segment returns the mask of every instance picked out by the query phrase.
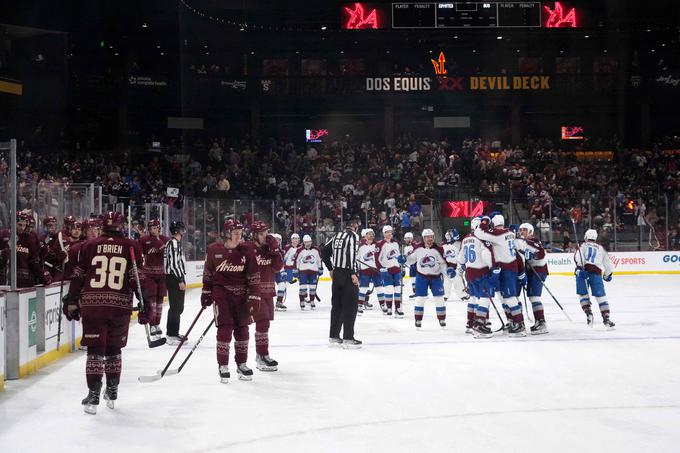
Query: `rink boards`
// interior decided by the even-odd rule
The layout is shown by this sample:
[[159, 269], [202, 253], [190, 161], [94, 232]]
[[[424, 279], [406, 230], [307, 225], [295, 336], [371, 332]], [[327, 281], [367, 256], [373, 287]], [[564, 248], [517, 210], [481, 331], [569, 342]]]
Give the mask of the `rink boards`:
[[[665, 252], [614, 252], [610, 253], [614, 266], [614, 274], [623, 275], [667, 275], [680, 274], [680, 251]], [[552, 276], [573, 276], [575, 266], [573, 253], [547, 253], [549, 271]], [[197, 287], [201, 286], [204, 261], [189, 261], [187, 265], [187, 283], [189, 287]], [[321, 279], [325, 281], [331, 280], [326, 269]]]

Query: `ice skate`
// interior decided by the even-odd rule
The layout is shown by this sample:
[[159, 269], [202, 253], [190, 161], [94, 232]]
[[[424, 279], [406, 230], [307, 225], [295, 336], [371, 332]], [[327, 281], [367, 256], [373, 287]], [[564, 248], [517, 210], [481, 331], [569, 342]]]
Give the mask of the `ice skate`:
[[253, 371], [244, 363], [242, 363], [237, 365], [237, 372], [239, 380], [247, 381], [251, 381], [253, 376]]
[[493, 333], [483, 320], [475, 323], [472, 329], [474, 338], [478, 339], [479, 338], [491, 338], [493, 335]]
[[404, 314], [400, 306], [399, 308], [395, 308], [395, 318], [400, 318], [400, 319], [404, 317]]
[[230, 374], [228, 365], [220, 365], [218, 369], [218, 370], [220, 377], [220, 382], [224, 384], [227, 384], [230, 378]]
[[109, 409], [114, 409], [115, 403], [117, 399], [117, 395], [118, 385], [107, 385], [103, 397], [106, 402], [106, 404]]
[[362, 345], [362, 342], [358, 340], [354, 339], [345, 339], [342, 344], [344, 349], [360, 349]]
[[614, 330], [615, 324], [610, 320], [609, 316], [603, 316], [603, 322], [607, 330]]
[[387, 308], [386, 304], [382, 303], [380, 303], [380, 307], [384, 315], [385, 314], [386, 316], [387, 312]]
[[343, 343], [343, 340], [339, 338], [335, 337], [330, 337], [329, 340], [329, 347], [341, 347]]
[[446, 328], [446, 321], [445, 319], [441, 319], [440, 321], [439, 319], [439, 324], [441, 328]]
[[309, 302], [310, 304], [310, 309], [313, 310], [316, 308], [316, 305], [314, 300], [313, 300]]
[[534, 325], [530, 328], [530, 332], [532, 336], [533, 335], [547, 334], [548, 332], [547, 326], [545, 320], [537, 320]]
[[392, 316], [393, 314], [393, 313], [391, 308], [387, 308], [387, 310], [385, 314], [388, 316]]
[[415, 326], [417, 330], [420, 330], [422, 326], [422, 320], [415, 320]]
[[96, 414], [97, 410], [100, 400], [100, 396], [102, 384], [98, 383], [94, 389], [89, 389], [88, 394], [82, 401], [81, 403], [84, 407], [84, 412], [88, 414], [92, 415]]
[[365, 309], [367, 310], [371, 310], [375, 307], [373, 305], [368, 302], [366, 302], [365, 305]]
[[278, 311], [284, 311], [284, 313], [287, 309], [287, 307], [281, 302], [277, 302], [275, 306], [275, 310]]
[[591, 311], [587, 311], [586, 314], [587, 321], [587, 325], [591, 327], [591, 329], [594, 325], [594, 317]]
[[268, 355], [263, 356], [258, 354], [256, 357], [256, 368], [261, 371], [269, 372], [278, 371], [278, 361], [274, 360]]
[[184, 338], [184, 344], [183, 342], [182, 347], [184, 347], [188, 345], [186, 337], [185, 338], [182, 334], [177, 336], [168, 336], [166, 339], [166, 344], [173, 346], [175, 346], [179, 345], [182, 341]]
[[514, 323], [508, 331], [508, 336], [513, 337], [524, 337], [526, 336], [526, 332], [525, 327], [523, 322], [519, 322], [521, 323]]
[[305, 301], [301, 301], [300, 303], [300, 307], [301, 311], [304, 311], [305, 309], [305, 305], [306, 307]]
[[151, 340], [154, 341], [161, 340], [159, 339], [163, 338], [162, 334], [162, 330], [157, 326], [150, 326], [150, 332]]

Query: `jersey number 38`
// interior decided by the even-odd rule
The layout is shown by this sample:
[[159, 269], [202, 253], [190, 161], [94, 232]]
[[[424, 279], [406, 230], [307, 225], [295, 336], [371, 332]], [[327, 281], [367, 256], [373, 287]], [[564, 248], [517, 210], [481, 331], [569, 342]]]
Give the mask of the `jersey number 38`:
[[116, 256], [109, 258], [105, 256], [95, 256], [92, 260], [91, 265], [95, 267], [95, 277], [90, 280], [90, 287], [95, 289], [102, 288], [106, 286], [113, 290], [120, 290], [123, 288], [125, 272], [127, 265], [127, 261], [124, 257]]

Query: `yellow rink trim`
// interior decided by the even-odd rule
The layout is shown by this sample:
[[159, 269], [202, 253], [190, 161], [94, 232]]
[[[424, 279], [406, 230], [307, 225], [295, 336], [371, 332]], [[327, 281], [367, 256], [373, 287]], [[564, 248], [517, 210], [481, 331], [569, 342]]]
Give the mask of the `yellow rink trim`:
[[4, 375], [0, 374], [0, 391], [1, 393], [4, 389]]
[[12, 82], [4, 80], [0, 80], [0, 92], [21, 96], [23, 92], [23, 85], [20, 83]]
[[[71, 343], [61, 344], [59, 350], [57, 349], [44, 353], [38, 357], [24, 364], [19, 366], [19, 378], [25, 377], [37, 371], [41, 368], [65, 356], [71, 352]], [[79, 347], [81, 338], [77, 338], [75, 344], [77, 349]]]

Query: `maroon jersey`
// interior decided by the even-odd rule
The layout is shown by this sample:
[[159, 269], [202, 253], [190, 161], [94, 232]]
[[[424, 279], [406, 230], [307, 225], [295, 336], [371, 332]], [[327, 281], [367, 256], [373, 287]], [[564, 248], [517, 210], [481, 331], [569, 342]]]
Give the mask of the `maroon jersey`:
[[64, 265], [64, 279], [69, 280], [73, 278], [73, 274], [76, 266], [78, 262], [79, 253], [83, 245], [87, 241], [81, 240], [74, 240], [73, 239], [68, 243], [67, 259]]
[[203, 285], [204, 291], [212, 291], [213, 287], [220, 286], [235, 296], [259, 296], [260, 275], [255, 255], [254, 245], [243, 243], [232, 249], [227, 248], [223, 242], [216, 242], [209, 245], [207, 249], [203, 275]]
[[[58, 241], [57, 234], [51, 234], [47, 233], [39, 236], [40, 257], [41, 261], [47, 261], [48, 256], [53, 243]], [[56, 263], [50, 262], [53, 266]]]
[[252, 243], [260, 275], [260, 288], [259, 293], [262, 298], [271, 298], [276, 295], [275, 278], [275, 274], [279, 272], [283, 267], [283, 258], [280, 250], [271, 250], [268, 244], [259, 245]]
[[19, 287], [26, 287], [33, 286], [37, 282], [43, 282], [42, 271], [40, 261], [38, 240], [36, 234], [25, 232], [18, 235], [17, 242], [17, 283]]
[[165, 273], [164, 264], [164, 251], [166, 244], [170, 239], [170, 238], [161, 235], [157, 237], [150, 235], [146, 235], [137, 240], [140, 245], [143, 253], [145, 273], [147, 276], [156, 277], [164, 277]]
[[[81, 313], [84, 317], [103, 318], [112, 318], [131, 314], [133, 298], [132, 294], [136, 288], [136, 284], [131, 262], [130, 247], [134, 247], [136, 256], [141, 256], [141, 249], [136, 241], [123, 237], [115, 237], [103, 236], [82, 243], [69, 291], [71, 296], [80, 298]], [[140, 280], [144, 279], [143, 268], [139, 268]]]

